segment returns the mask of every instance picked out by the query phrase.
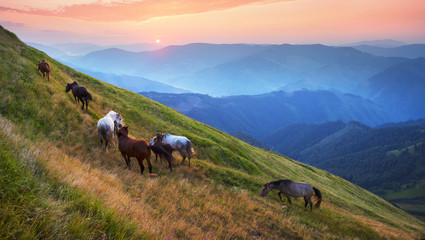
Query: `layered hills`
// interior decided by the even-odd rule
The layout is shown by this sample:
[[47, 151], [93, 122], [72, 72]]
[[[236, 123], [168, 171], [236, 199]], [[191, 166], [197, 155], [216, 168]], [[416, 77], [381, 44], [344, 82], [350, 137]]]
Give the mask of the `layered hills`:
[[[60, 238], [96, 239], [185, 238], [197, 239], [214, 238], [251, 238], [274, 239], [318, 238], [375, 239], [379, 238], [416, 239], [424, 236], [424, 223], [373, 194], [351, 183], [324, 171], [249, 145], [214, 128], [184, 116], [172, 109], [130, 91], [113, 86], [76, 71], [54, 60], [43, 53], [25, 45], [12, 33], [0, 27], [0, 82], [0, 115], [1, 196], [0, 233], [2, 237], [55, 239]], [[124, 160], [115, 148], [106, 154], [100, 145], [96, 130], [96, 121], [112, 109], [121, 113], [132, 137], [148, 139], [159, 131], [188, 136], [192, 140], [196, 153], [192, 168], [178, 165], [171, 174], [165, 165], [154, 161], [154, 171], [159, 177], [151, 178], [140, 176], [138, 167], [133, 164], [133, 170], [126, 170]], [[325, 199], [321, 208], [310, 211], [303, 209], [303, 201], [296, 201], [289, 208], [283, 209], [274, 191], [265, 198], [257, 196], [263, 183], [284, 178], [307, 182], [321, 190]], [[87, 88], [93, 97], [88, 110], [81, 110], [75, 103], [72, 96], [65, 92], [65, 84], [75, 81]], [[45, 58], [53, 69], [50, 80], [43, 79], [37, 69], [37, 63]]]

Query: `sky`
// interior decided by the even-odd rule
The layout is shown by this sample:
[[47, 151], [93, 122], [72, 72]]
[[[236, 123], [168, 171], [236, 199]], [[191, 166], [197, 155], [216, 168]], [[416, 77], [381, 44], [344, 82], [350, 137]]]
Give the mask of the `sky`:
[[408, 43], [425, 43], [425, 0], [213, 0], [44, 0], [0, 0], [0, 24], [17, 35], [23, 41], [45, 44], [87, 42], [100, 45], [115, 44], [149, 43], [167, 45], [179, 45], [197, 42], [213, 43], [292, 44], [305, 44], [318, 43], [330, 45], [342, 45], [367, 40], [391, 39]]

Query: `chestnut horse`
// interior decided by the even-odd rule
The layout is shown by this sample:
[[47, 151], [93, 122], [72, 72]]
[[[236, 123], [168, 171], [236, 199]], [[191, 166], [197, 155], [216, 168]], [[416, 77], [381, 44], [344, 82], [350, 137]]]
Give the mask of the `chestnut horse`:
[[49, 77], [51, 70], [51, 68], [49, 64], [46, 60], [41, 60], [43, 61], [39, 62], [38, 67], [38, 71], [40, 71], [43, 75], [43, 79], [47, 74], [47, 78], [49, 82]]
[[128, 136], [128, 127], [124, 126], [118, 130], [118, 142], [119, 140], [118, 148], [125, 160], [130, 171], [131, 169], [130, 157], [135, 157], [138, 161], [141, 171], [141, 175], [143, 176], [144, 167], [143, 164], [143, 160], [146, 159], [148, 166], [149, 172], [152, 173], [152, 166], [150, 160], [151, 151], [149, 145], [145, 140], [141, 139], [133, 139]]

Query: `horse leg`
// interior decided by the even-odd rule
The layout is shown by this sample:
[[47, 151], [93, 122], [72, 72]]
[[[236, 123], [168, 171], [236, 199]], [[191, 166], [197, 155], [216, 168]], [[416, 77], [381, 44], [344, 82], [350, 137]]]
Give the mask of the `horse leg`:
[[100, 132], [98, 133], [99, 135], [101, 146], [102, 148], [103, 144], [103, 138]]
[[152, 173], [152, 166], [150, 160], [150, 156], [149, 154], [146, 158], [148, 166], [149, 172], [150, 173]]
[[89, 100], [85, 99], [86, 105], [86, 111], [88, 111], [88, 101]]
[[305, 209], [308, 205], [308, 201], [306, 196], [304, 196], [305, 205]]
[[144, 169], [143, 160], [142, 158], [138, 157], [136, 157], [138, 161], [141, 171], [141, 175], [143, 176]]
[[191, 155], [190, 150], [191, 152], [190, 148], [187, 152], [188, 155], [189, 167], [191, 166]]
[[105, 149], [107, 153], [108, 151], [108, 140], [105, 140]]
[[281, 195], [282, 193], [283, 192], [279, 192], [278, 195], [281, 201], [284, 202], [284, 201]]
[[124, 158], [126, 162], [126, 164], [129, 170], [131, 170], [131, 166], [130, 157], [127, 155], [123, 153], [122, 154], [122, 155]]
[[291, 199], [289, 195], [285, 194], [286, 198], [287, 196], [288, 201], [290, 204], [291, 206], [292, 204]]
[[184, 152], [184, 150], [180, 149], [178, 150], [183, 159], [182, 160], [181, 164], [183, 165], [185, 160], [186, 156]]
[[84, 104], [85, 104], [83, 99], [81, 98], [78, 99], [82, 102], [82, 108], [80, 109], [84, 110]]
[[171, 173], [172, 169], [171, 156], [166, 155], [165, 157], [168, 162], [170, 171]]
[[307, 199], [309, 205], [310, 203], [310, 208], [312, 212], [312, 210], [313, 204], [311, 200], [311, 197], [308, 197]]

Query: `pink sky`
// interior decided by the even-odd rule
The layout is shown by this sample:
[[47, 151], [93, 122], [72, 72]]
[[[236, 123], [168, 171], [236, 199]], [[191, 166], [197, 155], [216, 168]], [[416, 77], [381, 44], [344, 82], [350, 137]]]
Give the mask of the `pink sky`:
[[194, 42], [223, 43], [301, 43], [345, 44], [365, 40], [392, 39], [412, 43], [425, 43], [425, 0], [214, 0], [102, 0], [0, 0], [0, 25], [16, 33], [22, 40], [43, 43], [88, 42], [99, 44], [134, 43], [154, 43], [158, 38], [163, 45], [184, 44]]

